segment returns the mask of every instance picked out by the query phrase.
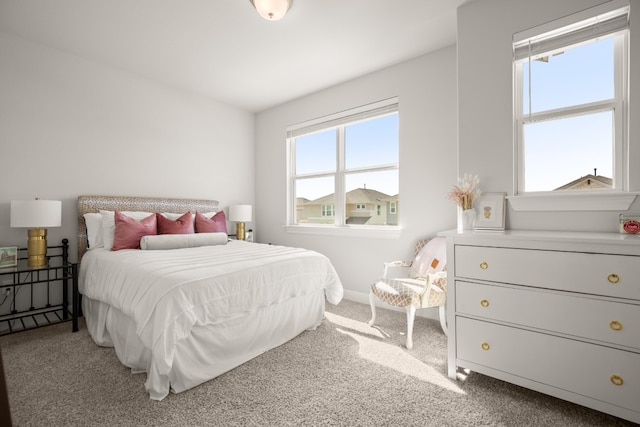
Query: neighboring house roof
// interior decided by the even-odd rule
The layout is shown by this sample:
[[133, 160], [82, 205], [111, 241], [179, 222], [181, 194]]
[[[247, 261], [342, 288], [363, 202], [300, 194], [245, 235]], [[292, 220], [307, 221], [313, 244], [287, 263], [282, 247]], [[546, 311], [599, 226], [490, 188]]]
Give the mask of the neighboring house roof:
[[308, 201], [308, 204], [334, 204], [335, 202], [335, 198], [334, 193], [332, 193], [328, 195], [317, 199]]
[[380, 201], [387, 202], [397, 202], [399, 198], [399, 194], [398, 194], [391, 196], [386, 196], [388, 197], [379, 199]]
[[589, 189], [587, 188], [599, 189], [612, 188], [613, 183], [612, 178], [590, 174], [579, 178], [569, 183], [555, 189], [556, 190], [581, 189]]
[[311, 201], [308, 199], [303, 197], [300, 197], [296, 198], [296, 205], [300, 205], [309, 203]]
[[354, 216], [347, 218], [346, 223], [347, 224], [365, 225], [371, 218], [371, 216]]
[[390, 196], [384, 193], [374, 190], [363, 188], [357, 188], [346, 193], [346, 204], [367, 203], [378, 203], [384, 199], [388, 199]]
[[[363, 188], [357, 188], [346, 193], [346, 203], [349, 204], [368, 203], [373, 204], [386, 201], [393, 201], [398, 199], [398, 195], [390, 196], [384, 193], [374, 190]], [[311, 201], [306, 201], [307, 204], [331, 204], [335, 203], [335, 198], [333, 193], [328, 195]]]

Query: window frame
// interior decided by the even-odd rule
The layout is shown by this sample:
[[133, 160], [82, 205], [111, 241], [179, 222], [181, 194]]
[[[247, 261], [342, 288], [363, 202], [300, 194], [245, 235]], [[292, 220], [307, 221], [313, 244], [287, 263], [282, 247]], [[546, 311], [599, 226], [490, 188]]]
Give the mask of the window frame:
[[[597, 197], [604, 194], [613, 194], [628, 193], [629, 184], [628, 169], [628, 76], [629, 45], [628, 22], [629, 4], [623, 0], [614, 0], [609, 4], [598, 6], [568, 17], [514, 35], [513, 47], [514, 51], [513, 64], [514, 116], [514, 196], [509, 198], [515, 210], [558, 210], [551, 208], [525, 208], [544, 200], [556, 200], [561, 197], [569, 196], [573, 199], [584, 197]], [[526, 124], [573, 117], [603, 111], [612, 111], [614, 133], [612, 142], [613, 158], [613, 188], [596, 190], [525, 191], [524, 172], [524, 129]], [[523, 66], [529, 60], [563, 48], [567, 49], [605, 37], [614, 37], [614, 98], [609, 100], [593, 102], [537, 112], [524, 112], [523, 105], [524, 94], [523, 79]], [[616, 24], [618, 28], [623, 20], [627, 23], [624, 27], [602, 32], [601, 34], [585, 36], [586, 31], [581, 33], [580, 29], [589, 27], [588, 22], [597, 22], [605, 17], [613, 21], [618, 17]], [[521, 51], [533, 40], [543, 46], [528, 56], [523, 56]], [[535, 198], [525, 203], [522, 199], [531, 196]], [[567, 28], [571, 29], [563, 32]]]
[[[400, 161], [363, 167], [346, 168], [345, 162], [346, 158], [345, 129], [348, 125], [393, 114], [398, 114], [398, 126], [400, 110], [397, 96], [383, 100], [287, 127], [287, 215], [285, 228], [288, 232], [313, 234], [356, 235], [370, 234], [380, 237], [398, 238], [400, 230], [400, 225], [372, 225], [346, 224], [346, 179], [348, 175], [366, 172], [397, 171], [399, 180]], [[301, 179], [323, 178], [324, 177], [334, 177], [334, 197], [335, 215], [333, 224], [325, 224], [297, 223], [296, 213], [296, 182]], [[331, 129], [336, 129], [336, 171], [326, 172], [296, 174], [296, 155], [295, 138], [317, 132], [327, 131]], [[400, 142], [398, 133], [398, 152]]]

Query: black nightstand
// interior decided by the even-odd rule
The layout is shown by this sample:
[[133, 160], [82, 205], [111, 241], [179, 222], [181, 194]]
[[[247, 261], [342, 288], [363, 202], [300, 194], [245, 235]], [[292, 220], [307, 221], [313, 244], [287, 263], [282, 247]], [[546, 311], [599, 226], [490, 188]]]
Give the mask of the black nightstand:
[[[63, 238], [61, 246], [50, 246], [46, 249], [49, 260], [47, 265], [35, 268], [27, 265], [26, 248], [18, 248], [18, 261], [16, 266], [0, 268], [0, 335], [5, 335], [39, 327], [72, 320], [72, 332], [78, 331], [78, 316], [79, 310], [78, 293], [77, 264], [68, 261], [68, 240]], [[69, 311], [69, 290], [68, 286], [70, 279], [72, 283], [73, 308]]]

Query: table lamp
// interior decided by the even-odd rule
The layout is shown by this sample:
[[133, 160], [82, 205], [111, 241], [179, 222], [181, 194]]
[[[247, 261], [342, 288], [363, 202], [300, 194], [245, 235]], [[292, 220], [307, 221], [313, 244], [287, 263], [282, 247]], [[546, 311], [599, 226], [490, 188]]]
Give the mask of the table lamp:
[[230, 221], [236, 222], [236, 236], [237, 240], [245, 240], [245, 222], [251, 221], [252, 217], [252, 206], [245, 204], [238, 205], [231, 205], [229, 209], [229, 217]]
[[16, 228], [28, 228], [28, 234], [27, 253], [28, 257], [27, 264], [30, 267], [41, 267], [47, 265], [47, 229], [44, 227], [57, 227], [61, 226], [61, 201], [49, 200], [41, 200], [37, 198], [33, 200], [11, 200], [10, 226]]

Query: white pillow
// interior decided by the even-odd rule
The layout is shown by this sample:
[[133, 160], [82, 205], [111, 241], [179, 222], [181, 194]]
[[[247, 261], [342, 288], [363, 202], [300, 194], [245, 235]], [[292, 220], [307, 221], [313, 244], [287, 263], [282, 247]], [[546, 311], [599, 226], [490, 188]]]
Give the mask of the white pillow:
[[186, 248], [204, 246], [222, 245], [227, 243], [228, 237], [226, 233], [220, 232], [215, 233], [172, 234], [154, 235], [149, 235], [141, 237], [140, 246], [142, 250], [150, 250], [173, 249]]
[[103, 221], [101, 213], [85, 213], [83, 216], [84, 218], [87, 232], [88, 248], [89, 249], [101, 248], [104, 247], [103, 228]]
[[[185, 213], [172, 213], [164, 212], [160, 214], [167, 218], [173, 220], [175, 220], [182, 216]], [[209, 212], [207, 213], [203, 213], [203, 215], [209, 219], [218, 212]], [[195, 220], [195, 212], [192, 212], [192, 216]]]
[[426, 245], [420, 250], [412, 264], [409, 274], [413, 278], [425, 277], [429, 274], [440, 272], [445, 268], [447, 260], [446, 242], [446, 238], [441, 236], [430, 239]]
[[[115, 230], [114, 211], [107, 211], [101, 210], [100, 213], [102, 217], [103, 235], [103, 242], [104, 248], [109, 249], [109, 250], [113, 247]], [[139, 221], [153, 214], [154, 213], [148, 212], [120, 211], [125, 215], [135, 219]]]
[[[187, 212], [179, 213], [172, 213], [164, 212], [160, 214], [168, 219], [175, 220], [179, 218]], [[195, 213], [192, 213], [192, 218], [195, 218]]]

